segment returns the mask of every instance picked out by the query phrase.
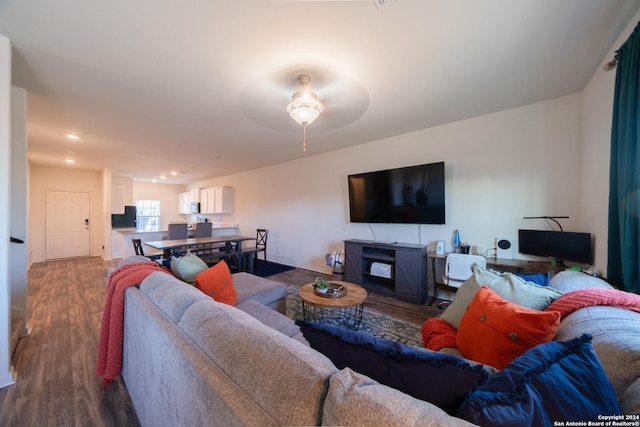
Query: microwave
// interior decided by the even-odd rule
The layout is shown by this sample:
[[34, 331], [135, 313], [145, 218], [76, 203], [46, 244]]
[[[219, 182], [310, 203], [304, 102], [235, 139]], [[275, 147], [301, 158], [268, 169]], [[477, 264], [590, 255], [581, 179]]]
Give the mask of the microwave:
[[191, 202], [190, 205], [190, 213], [192, 214], [196, 214], [200, 213], [200, 203], [198, 202]]

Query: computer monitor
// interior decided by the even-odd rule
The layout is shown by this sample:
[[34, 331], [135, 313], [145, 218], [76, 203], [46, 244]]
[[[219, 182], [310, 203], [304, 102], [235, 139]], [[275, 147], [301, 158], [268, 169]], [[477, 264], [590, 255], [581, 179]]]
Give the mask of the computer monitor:
[[574, 232], [554, 231], [533, 230], [519, 229], [519, 252], [523, 254], [552, 258], [562, 266], [563, 261], [570, 261], [583, 264], [592, 264], [593, 260], [591, 234], [587, 233]]

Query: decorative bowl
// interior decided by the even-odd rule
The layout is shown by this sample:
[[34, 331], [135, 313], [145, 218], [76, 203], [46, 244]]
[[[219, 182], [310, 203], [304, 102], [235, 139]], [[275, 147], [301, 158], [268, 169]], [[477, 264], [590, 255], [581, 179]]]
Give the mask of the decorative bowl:
[[320, 288], [315, 285], [313, 286], [314, 290], [314, 294], [322, 297], [331, 298], [337, 298], [342, 297], [347, 294], [347, 289], [345, 286], [335, 283], [329, 282], [329, 288]]

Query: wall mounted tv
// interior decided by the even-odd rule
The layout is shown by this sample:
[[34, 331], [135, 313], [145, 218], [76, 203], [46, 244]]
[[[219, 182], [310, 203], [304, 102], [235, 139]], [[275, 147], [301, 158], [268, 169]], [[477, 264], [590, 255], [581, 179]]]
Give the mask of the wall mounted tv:
[[555, 259], [561, 266], [565, 260], [583, 264], [593, 264], [591, 233], [555, 231], [529, 230], [519, 229], [519, 252], [523, 254], [546, 257]]
[[444, 162], [435, 163], [377, 171], [348, 175], [350, 221], [358, 223], [394, 223], [417, 224], [445, 224], [445, 189]]

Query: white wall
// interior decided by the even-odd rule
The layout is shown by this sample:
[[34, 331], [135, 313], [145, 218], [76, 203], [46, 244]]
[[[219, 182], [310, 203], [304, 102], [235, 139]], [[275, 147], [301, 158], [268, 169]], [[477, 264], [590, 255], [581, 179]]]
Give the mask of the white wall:
[[[584, 151], [582, 159], [583, 167], [582, 181], [583, 185], [582, 204], [581, 209], [584, 213], [581, 228], [595, 235], [595, 267], [605, 274], [607, 270], [609, 170], [611, 129], [616, 70], [606, 71], [599, 67], [583, 91], [583, 126], [582, 130]], [[627, 26], [602, 62], [603, 64], [613, 59], [615, 51], [627, 40], [640, 19], [639, 11]]]
[[103, 177], [101, 171], [85, 171], [72, 168], [55, 168], [36, 165], [31, 165], [30, 172], [30, 184], [29, 206], [30, 210], [29, 227], [29, 246], [32, 250], [32, 262], [40, 262], [45, 260], [44, 246], [45, 242], [45, 210], [44, 201], [46, 191], [63, 191], [86, 192], [90, 193], [91, 225], [91, 238], [90, 255], [95, 256], [103, 256], [104, 234], [104, 209], [110, 209], [110, 205], [104, 208], [103, 187]]
[[9, 274], [9, 223], [10, 179], [9, 175], [10, 167], [10, 116], [11, 86], [11, 47], [9, 39], [0, 35], [0, 249], [0, 298], [0, 388], [14, 383], [11, 371], [10, 338], [10, 297]]
[[[571, 219], [562, 221], [566, 231], [579, 230], [581, 211], [580, 199], [581, 183], [581, 94], [569, 96], [466, 120], [274, 166], [200, 183], [196, 186], [229, 185], [235, 188], [235, 218], [243, 234], [254, 234], [257, 227], [270, 228], [268, 251], [270, 259], [309, 269], [330, 272], [324, 261], [324, 254], [343, 247], [342, 240], [355, 238], [384, 240], [412, 243], [432, 244], [437, 240], [444, 240], [450, 243], [453, 230], [458, 228], [463, 240], [483, 251], [492, 245], [495, 237], [516, 239], [518, 228], [546, 228], [543, 220], [523, 220], [522, 216], [569, 215]], [[445, 161], [446, 197], [446, 225], [400, 225], [378, 224], [349, 224], [347, 174], [440, 161]]]
[[128, 177], [116, 176], [111, 176], [111, 185], [119, 184], [124, 186], [124, 206], [130, 206], [134, 205], [133, 186], [133, 179]]

